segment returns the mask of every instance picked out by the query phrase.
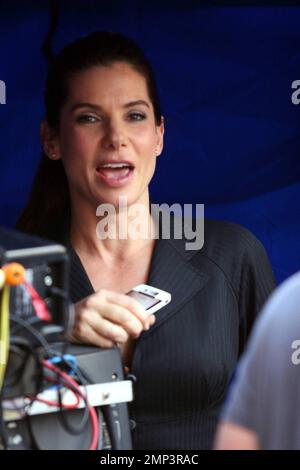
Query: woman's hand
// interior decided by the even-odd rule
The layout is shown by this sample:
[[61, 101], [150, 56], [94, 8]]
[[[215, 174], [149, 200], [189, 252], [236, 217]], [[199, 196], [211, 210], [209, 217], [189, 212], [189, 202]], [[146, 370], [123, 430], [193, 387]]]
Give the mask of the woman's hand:
[[78, 302], [74, 305], [75, 309], [75, 322], [73, 330], [68, 339], [78, 342], [92, 344], [99, 347], [106, 348], [110, 348], [116, 343], [124, 344], [129, 338], [137, 338], [143, 330], [148, 330], [155, 321], [154, 315], [147, 316], [146, 312], [139, 302], [129, 296], [107, 290], [102, 289], [95, 293]]

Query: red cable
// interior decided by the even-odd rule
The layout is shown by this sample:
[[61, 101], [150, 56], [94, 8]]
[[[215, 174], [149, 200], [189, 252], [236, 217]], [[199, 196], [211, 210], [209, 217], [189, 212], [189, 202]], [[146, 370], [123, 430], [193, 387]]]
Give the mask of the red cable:
[[24, 282], [24, 285], [26, 288], [31, 297], [33, 306], [37, 317], [44, 321], [51, 322], [52, 318], [50, 313], [46, 306], [45, 302], [31, 284], [27, 282]]
[[[98, 419], [97, 414], [94, 408], [89, 405], [86, 400], [86, 405], [88, 409], [90, 417], [91, 424], [92, 430], [92, 438], [89, 446], [89, 450], [96, 450], [98, 446], [99, 438], [99, 434]], [[60, 369], [44, 359], [43, 365], [48, 369], [56, 373], [63, 378], [66, 382], [70, 384], [75, 388], [77, 392], [83, 399], [87, 399], [80, 389], [78, 383], [74, 380], [67, 374]]]
[[[32, 400], [40, 402], [49, 405], [47, 406], [58, 407], [59, 409], [60, 405], [58, 402], [57, 402], [37, 397], [34, 397], [30, 395], [28, 395], [28, 398]], [[80, 402], [80, 397], [74, 393], [74, 394], [76, 397], [76, 402], [77, 403], [68, 405], [69, 404], [64, 405], [63, 403], [63, 408], [66, 409], [77, 409]]]

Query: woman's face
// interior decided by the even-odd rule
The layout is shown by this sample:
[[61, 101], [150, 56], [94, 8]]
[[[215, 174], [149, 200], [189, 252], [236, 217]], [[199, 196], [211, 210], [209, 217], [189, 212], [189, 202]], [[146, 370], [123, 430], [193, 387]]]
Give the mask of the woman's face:
[[110, 203], [116, 206], [120, 196], [127, 196], [128, 204], [148, 202], [148, 186], [155, 169], [157, 155], [161, 153], [163, 145], [163, 123], [158, 127], [155, 122], [153, 107], [148, 94], [145, 78], [126, 63], [117, 62], [110, 66], [96, 66], [76, 74], [70, 81], [68, 98], [61, 111], [59, 133], [57, 140], [57, 158], [62, 158], [69, 184], [72, 204], [84, 200], [96, 206], [102, 203]]

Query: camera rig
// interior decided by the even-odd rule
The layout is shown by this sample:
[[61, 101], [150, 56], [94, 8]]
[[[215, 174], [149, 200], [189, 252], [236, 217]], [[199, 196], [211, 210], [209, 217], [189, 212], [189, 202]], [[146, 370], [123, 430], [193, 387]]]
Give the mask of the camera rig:
[[69, 297], [69, 261], [67, 251], [63, 246], [0, 227], [0, 285], [1, 289], [0, 346], [0, 423], [1, 445], [3, 449], [98, 449], [132, 449], [127, 403], [132, 400], [132, 384], [130, 380], [125, 381], [119, 348], [105, 349], [67, 343], [65, 338], [73, 323], [73, 309]]

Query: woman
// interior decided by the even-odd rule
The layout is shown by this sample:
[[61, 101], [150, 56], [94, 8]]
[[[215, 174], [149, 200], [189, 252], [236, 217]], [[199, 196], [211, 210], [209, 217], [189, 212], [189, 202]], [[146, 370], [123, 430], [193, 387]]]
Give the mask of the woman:
[[[134, 42], [117, 33], [98, 32], [81, 39], [65, 47], [56, 58], [49, 71], [45, 90], [46, 117], [41, 127], [44, 156], [34, 184], [30, 200], [19, 221], [18, 228], [66, 243], [69, 247], [72, 260], [71, 295], [76, 307], [76, 323], [71, 337], [75, 340], [108, 348], [117, 342], [121, 347], [124, 363], [137, 378], [134, 401], [131, 410], [132, 419], [136, 422], [133, 438], [135, 448], [150, 449], [205, 449], [211, 447], [220, 408], [231, 376], [257, 313], [274, 286], [273, 275], [263, 247], [248, 231], [236, 225], [223, 222], [205, 222], [205, 246], [200, 250], [185, 251], [184, 240], [143, 238], [135, 239], [129, 236], [107, 239], [95, 229], [99, 220], [95, 213], [99, 204], [110, 204], [117, 209], [116, 229], [129, 216], [117, 206], [121, 197], [126, 197], [129, 208], [137, 204], [145, 208], [142, 223], [152, 228], [153, 222], [150, 212], [148, 187], [154, 173], [156, 161], [163, 148], [164, 125], [152, 70], [143, 53]], [[172, 293], [172, 302], [153, 317], [147, 318], [142, 308], [124, 294], [139, 283], [147, 283]]]

